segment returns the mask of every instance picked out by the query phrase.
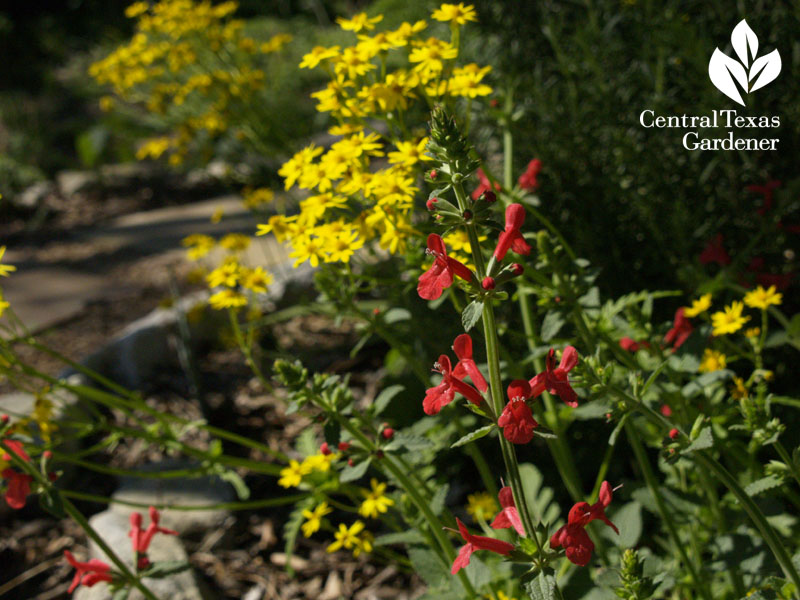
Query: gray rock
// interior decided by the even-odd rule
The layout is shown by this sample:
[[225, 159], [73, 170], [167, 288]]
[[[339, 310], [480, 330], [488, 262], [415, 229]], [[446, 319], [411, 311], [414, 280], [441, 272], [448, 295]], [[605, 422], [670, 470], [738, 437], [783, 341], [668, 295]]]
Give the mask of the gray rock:
[[[112, 496], [116, 500], [146, 504], [202, 506], [232, 502], [236, 499], [232, 487], [217, 477], [205, 476], [194, 478], [159, 478], [126, 477], [121, 479], [120, 486]], [[171, 510], [167, 508], [161, 511], [162, 524], [183, 534], [201, 533], [221, 526], [230, 513], [224, 509], [196, 510]], [[166, 460], [141, 467], [141, 471], [149, 472], [192, 468], [198, 465], [184, 460]], [[121, 504], [113, 504], [110, 510], [127, 518], [134, 509]]]
[[[160, 579], [144, 579], [143, 583], [161, 600], [212, 600], [213, 596], [192, 569]], [[133, 564], [133, 555], [131, 543], [128, 533], [130, 525], [127, 516], [115, 511], [108, 510], [92, 517], [89, 522], [107, 544], [131, 568]], [[148, 556], [152, 562], [165, 561], [188, 561], [188, 556], [179, 536], [159, 534], [154, 536], [148, 551]], [[90, 588], [79, 587], [73, 596], [77, 600], [110, 600], [111, 596], [107, 584], [98, 584]], [[90, 556], [107, 562], [113, 565], [107, 556], [94, 541], [90, 541]], [[129, 595], [129, 600], [142, 600], [143, 596], [137, 589]], [[149, 523], [149, 517], [144, 516], [144, 524]]]
[[92, 171], [80, 171], [68, 170], [60, 172], [56, 175], [56, 181], [60, 191], [63, 196], [68, 197], [98, 187], [100, 180], [98, 174]]
[[50, 195], [55, 192], [55, 188], [54, 184], [48, 181], [44, 181], [33, 184], [17, 195], [13, 197], [12, 201], [15, 206], [27, 210], [35, 210], [41, 206]]

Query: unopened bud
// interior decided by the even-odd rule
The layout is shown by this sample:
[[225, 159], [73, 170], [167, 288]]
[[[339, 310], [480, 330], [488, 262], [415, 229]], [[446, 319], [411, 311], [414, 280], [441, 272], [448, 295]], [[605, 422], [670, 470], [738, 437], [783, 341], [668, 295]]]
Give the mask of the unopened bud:
[[465, 210], [463, 213], [463, 217], [465, 221], [469, 221], [472, 219], [473, 215], [472, 211], [470, 210]]
[[482, 195], [483, 201], [490, 204], [496, 202], [497, 198], [495, 193], [491, 190], [486, 190]]
[[495, 280], [491, 277], [486, 276], [483, 280], [481, 285], [483, 289], [487, 290], [491, 290], [495, 288]]
[[324, 455], [326, 456], [331, 454], [332, 452], [327, 442], [323, 442], [320, 447], [320, 452]]
[[377, 450], [375, 454], [375, 456], [379, 459], [380, 459], [384, 458], [385, 454], [384, 454], [383, 450]]
[[520, 264], [518, 263], [514, 263], [511, 265], [511, 269], [514, 275], [517, 276], [522, 275], [524, 271], [524, 267]]
[[429, 211], [433, 211], [435, 208], [435, 204], [438, 200], [437, 196], [429, 199], [426, 203], [426, 207]]
[[429, 175], [430, 177], [430, 179], [434, 180], [438, 177], [438, 173], [437, 170], [433, 169], [434, 170], [431, 170]]
[[353, 458], [349, 458], [347, 462], [348, 466], [353, 467], [355, 463], [354, 462]]
[[672, 428], [669, 432], [669, 437], [674, 440], [680, 435], [678, 429], [674, 428]]
[[9, 418], [10, 419], [8, 414], [3, 414], [1, 415], [0, 416], [0, 423], [2, 424], [6, 424], [9, 422]]
[[374, 316], [378, 316], [380, 313], [381, 312], [379, 308], [377, 307], [375, 307], [372, 312]]
[[338, 447], [339, 450], [343, 452], [348, 450], [350, 446], [351, 445], [347, 442], [341, 441], [343, 442], [339, 442]]
[[47, 460], [48, 460], [52, 459], [53, 455], [52, 451], [48, 450], [46, 450], [43, 454], [44, 458]]
[[392, 438], [394, 434], [394, 430], [390, 427], [387, 427], [383, 429], [382, 434], [383, 438], [388, 440]]

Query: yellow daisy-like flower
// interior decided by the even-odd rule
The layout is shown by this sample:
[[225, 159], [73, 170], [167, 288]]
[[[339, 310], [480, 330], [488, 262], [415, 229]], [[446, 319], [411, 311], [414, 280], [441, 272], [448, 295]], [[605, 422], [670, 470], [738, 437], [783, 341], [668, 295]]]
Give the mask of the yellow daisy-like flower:
[[359, 508], [359, 514], [368, 518], [377, 518], [380, 513], [387, 513], [388, 507], [394, 505], [394, 501], [386, 496], [384, 494], [387, 484], [378, 482], [375, 478], [371, 478], [371, 491], [362, 489], [361, 492], [365, 499]]
[[310, 52], [304, 55], [302, 61], [299, 65], [300, 68], [305, 68], [312, 69], [318, 66], [323, 61], [328, 59], [335, 58], [339, 55], [340, 50], [340, 46], [333, 46], [328, 48], [321, 46], [315, 46]]
[[452, 25], [464, 25], [469, 21], [477, 22], [477, 14], [473, 5], [466, 6], [462, 3], [454, 4], [443, 3], [439, 8], [432, 13], [432, 18], [439, 21], [448, 22]]
[[334, 511], [326, 502], [322, 502], [312, 511], [307, 509], [302, 511], [302, 515], [306, 520], [301, 526], [301, 528], [305, 537], [311, 537], [315, 532], [320, 530], [321, 527], [322, 517]]
[[750, 339], [755, 338], [759, 336], [762, 330], [758, 327], [754, 327], [752, 328], [748, 328], [744, 333], [745, 336]]
[[766, 310], [769, 305], [780, 305], [782, 301], [782, 294], [776, 292], [776, 288], [774, 285], [766, 289], [759, 285], [756, 289], [749, 292], [744, 296], [744, 302], [748, 307]]
[[349, 528], [344, 524], [339, 524], [338, 531], [334, 534], [335, 538], [334, 542], [328, 546], [327, 552], [331, 553], [341, 548], [352, 549], [355, 558], [363, 551], [368, 553], [372, 551], [372, 536], [367, 531], [361, 536], [358, 535], [364, 530], [365, 524], [360, 520], [353, 523]]
[[240, 252], [245, 250], [250, 246], [251, 240], [249, 236], [242, 234], [232, 233], [224, 236], [220, 239], [219, 244], [222, 247], [232, 252]]
[[704, 352], [698, 371], [702, 373], [717, 371], [727, 368], [727, 357], [723, 353], [707, 348]]
[[425, 150], [429, 140], [426, 136], [417, 143], [410, 141], [399, 141], [396, 143], [397, 151], [388, 153], [388, 159], [390, 163], [400, 165], [406, 167], [410, 167], [422, 160], [433, 160], [429, 157], [424, 155]]
[[267, 272], [260, 266], [255, 269], [248, 270], [244, 276], [241, 283], [242, 287], [256, 293], [266, 293], [269, 285], [273, 280], [273, 276], [268, 272]]
[[5, 310], [9, 308], [10, 307], [10, 303], [4, 300], [1, 289], [0, 291], [0, 318], [4, 314]]
[[733, 382], [734, 385], [730, 388], [731, 395], [734, 399], [739, 400], [748, 397], [749, 393], [747, 388], [743, 379], [739, 377], [734, 377]]
[[343, 30], [350, 31], [357, 33], [361, 31], [374, 29], [376, 23], [380, 22], [383, 18], [383, 15], [379, 15], [370, 19], [365, 12], [361, 12], [348, 20], [340, 17], [335, 20]]
[[212, 295], [209, 299], [209, 303], [215, 310], [222, 310], [228, 308], [238, 308], [247, 304], [247, 298], [242, 294], [230, 289], [226, 289]]
[[279, 485], [286, 488], [297, 487], [301, 482], [304, 475], [308, 474], [311, 470], [297, 461], [292, 459], [287, 467], [286, 467], [280, 471], [280, 478], [278, 482]]
[[242, 266], [234, 259], [232, 260], [227, 260], [221, 265], [209, 273], [205, 278], [210, 288], [219, 287], [226, 287], [233, 288], [238, 284], [242, 276]]
[[703, 295], [699, 298], [692, 301], [692, 305], [689, 307], [685, 307], [684, 312], [684, 316], [689, 317], [695, 317], [704, 312], [711, 306], [712, 295], [709, 293]]
[[480, 493], [470, 494], [467, 498], [467, 512], [475, 519], [482, 519], [487, 520], [493, 516], [499, 509], [495, 498], [487, 492], [478, 492]]
[[[7, 277], [10, 272], [16, 271], [16, 267], [12, 265], [6, 265], [0, 264], [0, 276]], [[6, 250], [6, 246], [0, 246], [0, 260], [1, 260]]]
[[713, 330], [712, 331], [713, 335], [718, 336], [733, 333], [741, 329], [750, 318], [749, 316], [742, 316], [742, 312], [744, 307], [743, 303], [739, 301], [734, 301], [722, 311], [711, 314]]
[[312, 455], [305, 458], [301, 466], [309, 473], [313, 471], [327, 472], [330, 471], [331, 463], [338, 458], [339, 454], [333, 453], [327, 455], [321, 454]]

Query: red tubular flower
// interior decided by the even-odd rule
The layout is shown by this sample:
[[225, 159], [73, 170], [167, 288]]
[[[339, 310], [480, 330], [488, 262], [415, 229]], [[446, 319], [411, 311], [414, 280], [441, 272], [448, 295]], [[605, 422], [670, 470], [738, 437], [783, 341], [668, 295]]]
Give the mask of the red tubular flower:
[[9, 507], [13, 509], [22, 509], [25, 505], [27, 496], [30, 494], [30, 489], [33, 477], [27, 474], [19, 473], [13, 469], [7, 468], [2, 471], [1, 475], [7, 482], [7, 487], [5, 499]]
[[434, 366], [434, 370], [441, 373], [443, 377], [442, 382], [437, 386], [427, 389], [423, 405], [424, 412], [428, 415], [438, 414], [441, 408], [453, 401], [456, 391], [473, 403], [479, 406], [483, 400], [480, 392], [454, 375], [449, 357], [441, 354]]
[[497, 260], [502, 260], [505, 256], [509, 249], [513, 250], [516, 254], [527, 255], [531, 252], [531, 246], [526, 243], [520, 231], [525, 219], [525, 209], [521, 204], [513, 203], [508, 206], [505, 213], [505, 230], [500, 236], [494, 254]]
[[729, 265], [731, 262], [731, 258], [724, 248], [723, 243], [723, 237], [721, 233], [718, 233], [709, 241], [704, 249], [699, 256], [699, 261], [703, 264], [717, 263], [723, 266]]
[[528, 164], [524, 173], [520, 177], [518, 181], [519, 184], [522, 189], [532, 191], [538, 187], [537, 177], [541, 169], [541, 160], [537, 159], [533, 159]]
[[689, 319], [684, 316], [684, 307], [679, 307], [675, 314], [673, 326], [667, 333], [664, 338], [665, 344], [673, 346], [673, 351], [677, 350], [690, 336], [694, 329]]
[[68, 550], [64, 550], [64, 555], [67, 560], [76, 570], [73, 580], [67, 592], [71, 593], [81, 584], [90, 587], [102, 581], [108, 582], [112, 582], [113, 579], [110, 573], [111, 566], [98, 559], [93, 559], [87, 562], [78, 562]]
[[488, 385], [484, 377], [478, 368], [473, 358], [473, 347], [471, 337], [465, 333], [460, 335], [454, 340], [453, 349], [459, 360], [453, 371], [453, 375], [461, 379], [468, 375], [474, 386], [482, 392], [488, 391]]
[[[26, 453], [21, 442], [16, 440], [5, 439], [2, 443], [20, 458], [26, 462], [30, 462], [30, 457]], [[11, 456], [7, 452], [3, 452], [3, 460], [7, 462], [11, 460]]]
[[465, 567], [469, 564], [472, 553], [478, 550], [488, 550], [503, 555], [508, 555], [515, 546], [510, 543], [492, 538], [470, 534], [464, 524], [457, 518], [457, 522], [460, 534], [467, 543], [461, 548], [452, 566], [451, 573], [456, 574], [460, 569]]
[[491, 527], [495, 529], [501, 529], [513, 527], [520, 536], [525, 536], [524, 528], [514, 502], [512, 489], [506, 485], [500, 491], [498, 497], [502, 508], [491, 524]]
[[559, 396], [567, 405], [575, 408], [578, 404], [578, 396], [571, 386], [568, 379], [568, 372], [577, 365], [579, 359], [576, 348], [568, 346], [563, 350], [561, 361], [558, 367], [555, 366], [555, 351], [551, 347], [546, 360], [546, 370], [530, 380], [531, 396], [536, 397], [545, 390], [552, 394]]
[[649, 348], [650, 344], [646, 341], [638, 342], [629, 337], [623, 337], [619, 342], [620, 347], [625, 350], [631, 352], [635, 352], [643, 348]]
[[585, 530], [585, 526], [590, 522], [596, 519], [601, 520], [612, 528], [618, 535], [620, 530], [605, 516], [605, 508], [611, 503], [613, 492], [609, 483], [605, 480], [601, 486], [598, 502], [590, 506], [587, 502], [577, 502], [570, 510], [568, 516], [568, 522], [553, 534], [550, 539], [550, 548], [564, 547], [567, 558], [576, 565], [585, 566], [589, 563], [594, 545]]
[[773, 200], [773, 193], [775, 189], [781, 186], [781, 182], [777, 180], [771, 180], [762, 185], [750, 185], [746, 186], [746, 190], [761, 194], [763, 197], [763, 202], [761, 207], [757, 211], [758, 214], [762, 216], [772, 208]]
[[526, 401], [531, 395], [531, 387], [528, 381], [522, 380], [514, 380], [509, 385], [507, 391], [509, 401], [497, 421], [498, 425], [503, 428], [504, 437], [509, 441], [516, 444], [524, 444], [530, 442], [534, 435], [534, 429], [539, 425], [533, 417], [532, 412]]
[[484, 172], [481, 168], [478, 168], [477, 173], [479, 180], [479, 185], [471, 194], [472, 199], [477, 201], [485, 191], [491, 191], [492, 187], [496, 191], [500, 191], [500, 184], [496, 182], [493, 186]]
[[132, 539], [133, 550], [137, 553], [144, 554], [147, 552], [153, 537], [156, 533], [161, 533], [171, 535], [179, 535], [176, 531], [160, 527], [159, 525], [160, 515], [154, 506], [149, 507], [150, 524], [144, 532], [141, 531], [142, 516], [137, 512], [132, 513], [130, 517], [131, 528], [128, 534]]
[[436, 258], [428, 270], [419, 277], [417, 289], [420, 297], [427, 300], [434, 300], [440, 297], [444, 289], [448, 288], [453, 282], [453, 274], [457, 275], [466, 281], [470, 281], [473, 273], [464, 265], [458, 261], [447, 256], [444, 242], [438, 234], [429, 234], [427, 242], [427, 253], [431, 254]]

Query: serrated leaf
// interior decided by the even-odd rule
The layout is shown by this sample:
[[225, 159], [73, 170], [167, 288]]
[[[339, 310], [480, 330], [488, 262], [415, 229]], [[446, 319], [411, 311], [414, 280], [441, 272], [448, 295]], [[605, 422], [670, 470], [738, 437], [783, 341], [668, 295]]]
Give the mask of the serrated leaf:
[[391, 400], [405, 389], [405, 386], [398, 384], [383, 389], [378, 395], [372, 404], [373, 410], [375, 415], [379, 415], [384, 411], [391, 401]]
[[411, 545], [416, 544], [423, 544], [427, 541], [418, 529], [410, 529], [410, 530], [401, 532], [385, 534], [376, 537], [373, 543], [377, 546], [381, 546], [397, 544]]
[[488, 566], [479, 557], [472, 556], [469, 565], [465, 568], [466, 574], [469, 580], [476, 589], [480, 589], [490, 583], [492, 578], [492, 573]]
[[431, 587], [437, 587], [450, 579], [450, 572], [435, 553], [430, 550], [423, 548], [412, 548], [407, 552], [415, 572]]
[[714, 443], [713, 435], [710, 427], [705, 427], [700, 432], [695, 440], [680, 453], [685, 454], [696, 451], [707, 449], [712, 447]]
[[490, 424], [475, 430], [465, 435], [449, 447], [453, 448], [459, 447], [486, 436], [495, 428], [495, 424]]
[[143, 576], [151, 578], [162, 578], [182, 572], [190, 568], [191, 564], [187, 561], [160, 561], [153, 563], [144, 571]]
[[560, 509], [557, 503], [553, 502], [554, 494], [552, 489], [543, 485], [544, 479], [541, 473], [537, 467], [530, 463], [524, 463], [519, 466], [520, 477], [522, 481], [524, 494], [529, 508], [533, 514], [534, 521], [545, 524], [555, 523], [560, 514]]
[[752, 497], [760, 494], [768, 490], [781, 486], [783, 483], [783, 479], [770, 475], [752, 482], [745, 487], [745, 492]]
[[409, 434], [404, 432], [396, 433], [392, 440], [385, 448], [387, 450], [393, 450], [404, 449], [410, 452], [417, 451], [422, 451], [432, 449], [434, 446], [433, 442], [427, 438], [422, 436]]
[[371, 457], [369, 457], [353, 466], [346, 466], [342, 471], [340, 475], [340, 482], [344, 483], [357, 480], [364, 476], [368, 468], [371, 461]]
[[589, 420], [603, 417], [611, 410], [611, 403], [607, 400], [596, 400], [580, 405], [572, 410], [571, 417], [578, 420]]
[[292, 576], [294, 572], [291, 566], [291, 560], [296, 542], [301, 526], [305, 519], [302, 513], [305, 510], [310, 510], [316, 502], [315, 497], [311, 496], [303, 501], [298, 503], [290, 514], [284, 525], [283, 531], [283, 535], [285, 542], [284, 551], [286, 555], [286, 572]]
[[555, 600], [555, 593], [556, 581], [553, 575], [542, 571], [536, 578], [524, 584], [525, 591], [528, 593], [530, 600]]
[[476, 300], [472, 300], [464, 309], [461, 315], [462, 325], [465, 331], [469, 331], [480, 319], [482, 315], [484, 306], [483, 302]]
[[[627, 503], [618, 509], [610, 518], [613, 523], [619, 528], [621, 534], [617, 535], [610, 529], [606, 530], [611, 532], [610, 536], [619, 548], [630, 548], [636, 546], [642, 533], [643, 525], [641, 510], [642, 508], [639, 502], [633, 501]], [[602, 527], [608, 527], [601, 523]]]
[[430, 507], [434, 514], [438, 516], [444, 512], [446, 498], [450, 485], [445, 483], [437, 488], [430, 502]]
[[549, 311], [545, 316], [542, 325], [540, 334], [542, 341], [547, 342], [557, 335], [564, 324], [565, 320], [559, 311]]

